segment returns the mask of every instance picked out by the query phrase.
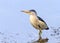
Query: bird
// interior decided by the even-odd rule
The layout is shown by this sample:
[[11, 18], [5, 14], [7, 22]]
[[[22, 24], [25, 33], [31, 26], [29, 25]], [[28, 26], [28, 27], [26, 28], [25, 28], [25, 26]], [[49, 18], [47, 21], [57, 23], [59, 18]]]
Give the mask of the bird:
[[49, 28], [46, 23], [42, 18], [38, 16], [36, 10], [32, 9], [30, 10], [24, 10], [20, 11], [23, 12], [29, 15], [30, 16], [29, 19], [30, 17], [30, 22], [35, 29], [39, 30], [39, 35], [41, 38], [42, 30], [49, 30]]

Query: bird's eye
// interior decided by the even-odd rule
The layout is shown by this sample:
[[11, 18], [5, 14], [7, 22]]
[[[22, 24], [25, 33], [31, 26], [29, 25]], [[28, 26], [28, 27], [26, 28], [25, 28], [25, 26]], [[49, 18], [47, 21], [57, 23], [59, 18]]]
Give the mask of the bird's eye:
[[31, 11], [30, 12], [31, 14]]

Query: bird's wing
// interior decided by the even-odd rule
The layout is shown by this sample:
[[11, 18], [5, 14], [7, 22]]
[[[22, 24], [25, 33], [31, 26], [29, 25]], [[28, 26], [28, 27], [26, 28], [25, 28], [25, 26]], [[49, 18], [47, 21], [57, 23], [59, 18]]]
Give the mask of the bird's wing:
[[[39, 20], [45, 23], [44, 29], [45, 28], [47, 31], [49, 28], [44, 20], [38, 16], [37, 16]], [[46, 27], [47, 27], [47, 28], [46, 29]]]
[[39, 20], [45, 23], [46, 25], [46, 23], [43, 19], [38, 16], [37, 16]]

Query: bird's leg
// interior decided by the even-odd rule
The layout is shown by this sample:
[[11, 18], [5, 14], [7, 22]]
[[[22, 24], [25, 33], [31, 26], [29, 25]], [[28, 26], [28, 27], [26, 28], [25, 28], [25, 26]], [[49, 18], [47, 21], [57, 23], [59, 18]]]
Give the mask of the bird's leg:
[[40, 30], [39, 33], [39, 40], [41, 38], [42, 30]]

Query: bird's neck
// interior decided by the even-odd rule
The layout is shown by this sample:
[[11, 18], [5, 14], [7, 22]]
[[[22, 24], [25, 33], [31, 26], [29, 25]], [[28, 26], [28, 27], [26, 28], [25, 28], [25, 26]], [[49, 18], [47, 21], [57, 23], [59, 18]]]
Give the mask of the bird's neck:
[[30, 15], [30, 18], [37, 18], [37, 15]]
[[37, 16], [35, 15], [30, 15], [30, 20], [33, 21], [37, 20]]

